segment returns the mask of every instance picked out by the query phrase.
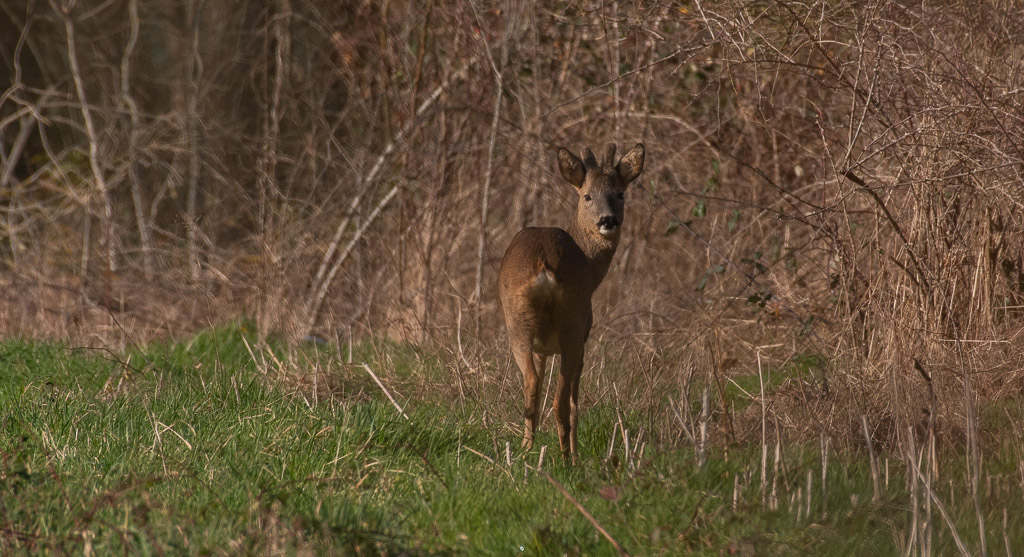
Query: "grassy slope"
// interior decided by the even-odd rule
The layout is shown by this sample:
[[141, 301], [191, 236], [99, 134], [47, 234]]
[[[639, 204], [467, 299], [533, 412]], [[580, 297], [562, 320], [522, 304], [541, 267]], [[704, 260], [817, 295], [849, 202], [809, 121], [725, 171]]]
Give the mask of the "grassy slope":
[[[54, 344], [8, 341], [0, 346], [0, 552], [48, 549], [60, 552], [138, 553], [313, 552], [516, 554], [614, 554], [612, 548], [570, 502], [535, 472], [524, 481], [525, 461], [536, 463], [537, 451], [526, 455], [513, 451], [512, 467], [504, 463], [504, 434], [495, 438], [473, 409], [414, 401], [407, 421], [381, 396], [337, 397], [313, 403], [297, 391], [285, 389], [258, 372], [236, 329], [219, 329], [180, 345], [151, 347], [131, 359], [135, 368], [117, 389], [105, 383], [124, 368], [102, 353], [73, 351]], [[790, 447], [779, 510], [767, 511], [761, 504], [758, 470], [759, 454], [748, 450], [713, 451], [706, 467], [696, 472], [692, 450], [648, 451], [641, 466], [633, 472], [621, 456], [604, 461], [615, 411], [589, 407], [581, 420], [582, 464], [570, 469], [549, 455], [545, 468], [628, 550], [635, 554], [719, 553], [878, 555], [899, 554], [901, 539], [909, 531], [909, 497], [895, 472], [881, 504], [870, 504], [870, 476], [863, 458], [834, 456], [830, 465], [827, 511], [823, 517], [817, 452]], [[990, 551], [1002, 549], [1001, 509], [1008, 505], [1011, 518], [1024, 515], [1019, 491], [992, 495], [986, 502]], [[960, 488], [952, 509], [968, 547], [977, 547], [977, 521]], [[814, 478], [811, 521], [791, 510], [792, 494], [805, 485], [808, 469]], [[938, 515], [933, 547], [938, 555], [956, 551]], [[988, 465], [1012, 473], [1016, 456], [1010, 454]], [[1011, 526], [1012, 543], [1024, 548], [1024, 532]], [[495, 465], [469, 449], [494, 457], [496, 445], [501, 455]], [[740, 498], [733, 509], [733, 489], [740, 475]], [[555, 441], [547, 431], [540, 443]]]

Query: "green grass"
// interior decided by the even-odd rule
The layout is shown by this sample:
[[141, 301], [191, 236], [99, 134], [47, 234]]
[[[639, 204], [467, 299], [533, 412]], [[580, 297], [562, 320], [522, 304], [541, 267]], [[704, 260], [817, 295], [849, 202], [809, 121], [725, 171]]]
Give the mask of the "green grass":
[[[155, 345], [131, 354], [131, 369], [116, 387], [125, 367], [109, 353], [69, 349], [63, 345], [10, 340], [0, 348], [0, 553], [192, 554], [259, 553], [379, 554], [610, 555], [615, 551], [573, 504], [536, 471], [524, 477], [525, 463], [536, 464], [539, 452], [512, 451], [512, 466], [505, 463], [504, 443], [519, 444], [507, 427], [484, 422], [480, 409], [441, 403], [445, 397], [413, 396], [405, 420], [378, 390], [360, 389], [361, 396], [324, 397], [315, 402], [300, 389], [275, 380], [256, 364], [242, 341], [241, 326], [212, 330], [183, 343]], [[892, 462], [890, 484], [879, 503], [870, 503], [870, 467], [861, 455], [832, 455], [827, 498], [822, 498], [817, 447], [788, 447], [778, 510], [767, 510], [761, 501], [757, 448], [714, 448], [706, 465], [698, 471], [691, 448], [648, 448], [641, 463], [627, 459], [619, 447], [607, 461], [608, 436], [618, 419], [614, 407], [586, 408], [581, 420], [579, 465], [565, 466], [550, 449], [544, 468], [624, 547], [635, 555], [743, 553], [790, 555], [897, 555], [910, 528], [910, 502], [899, 464]], [[1020, 487], [1016, 480], [1001, 483], [1012, 487], [984, 495], [989, 552], [1001, 552], [1003, 507], [1014, 517], [1024, 516]], [[942, 486], [942, 493], [969, 548], [978, 547], [977, 521], [963, 485]], [[357, 347], [357, 357], [388, 355], [403, 376], [418, 373], [413, 366], [441, 366], [439, 356], [421, 357], [407, 346], [380, 343], [373, 349]], [[794, 493], [805, 488], [808, 469], [813, 473], [811, 517], [790, 507]], [[935, 514], [934, 554], [956, 552], [946, 526]], [[1014, 471], [1019, 450], [986, 455], [993, 470]], [[307, 350], [302, 361], [327, 365], [337, 352]], [[1010, 542], [1024, 548], [1019, 519], [1011, 517]], [[334, 365], [340, 381], [365, 382], [365, 377], [346, 376], [348, 367]], [[539, 444], [556, 444], [548, 430], [539, 436]], [[443, 369], [423, 370], [424, 377], [439, 377]], [[956, 480], [958, 458], [945, 478]], [[278, 358], [289, 357], [283, 345], [275, 345]]]

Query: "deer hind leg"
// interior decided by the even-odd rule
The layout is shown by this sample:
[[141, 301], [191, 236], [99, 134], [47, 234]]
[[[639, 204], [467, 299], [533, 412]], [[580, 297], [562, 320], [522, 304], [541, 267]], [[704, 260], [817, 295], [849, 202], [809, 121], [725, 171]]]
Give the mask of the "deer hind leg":
[[[531, 346], [527, 344], [513, 347], [513, 356], [523, 375], [523, 383], [525, 404], [524, 411], [525, 422], [522, 445], [528, 449], [533, 449], [534, 436], [539, 413], [538, 408], [540, 387], [541, 383]], [[543, 374], [543, 362], [544, 358], [542, 355], [540, 373]]]
[[537, 418], [534, 426], [539, 426], [541, 419], [540, 417], [543, 411], [541, 404], [541, 390], [547, 371], [547, 364], [549, 355], [545, 354], [538, 354], [538, 361], [536, 369], [538, 380], [535, 385], [533, 395], [533, 400], [537, 409]]

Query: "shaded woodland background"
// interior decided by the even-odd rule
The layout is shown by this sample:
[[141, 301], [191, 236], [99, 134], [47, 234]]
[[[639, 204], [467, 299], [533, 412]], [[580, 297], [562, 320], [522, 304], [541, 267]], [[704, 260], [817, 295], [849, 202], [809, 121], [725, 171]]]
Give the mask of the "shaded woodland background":
[[[973, 440], [974, 402], [1019, 396], [1024, 386], [1022, 228], [1024, 193], [1024, 10], [1011, 0], [975, 3], [815, 2], [525, 2], [242, 0], [0, 0], [0, 66], [6, 85], [0, 100], [0, 329], [4, 335], [63, 338], [82, 345], [120, 346], [173, 336], [247, 315], [264, 334], [331, 339], [380, 337], [442, 347], [455, 368], [480, 375], [510, 373], [493, 283], [507, 241], [523, 226], [567, 224], [575, 196], [555, 171], [554, 148], [646, 143], [646, 171], [628, 195], [624, 240], [597, 300], [584, 399], [620, 398], [669, 425], [689, 409], [662, 400], [702, 376], [722, 394], [734, 375], [756, 373], [760, 362], [794, 372], [773, 398], [774, 427], [799, 432], [859, 432], [859, 415], [869, 415], [884, 442], [939, 415], [954, 436]], [[720, 396], [731, 439], [760, 434], [761, 419], [728, 407]], [[664, 437], [693, 433], [662, 427]]]

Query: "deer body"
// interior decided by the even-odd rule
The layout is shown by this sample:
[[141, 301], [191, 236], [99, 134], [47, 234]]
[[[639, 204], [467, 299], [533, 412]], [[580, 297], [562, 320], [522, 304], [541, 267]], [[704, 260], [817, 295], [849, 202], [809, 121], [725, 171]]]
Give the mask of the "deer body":
[[558, 153], [561, 175], [578, 189], [579, 199], [575, 218], [568, 231], [558, 228], [525, 228], [514, 237], [503, 258], [499, 271], [499, 294], [513, 356], [523, 375], [525, 406], [524, 446], [532, 448], [537, 421], [541, 380], [549, 355], [561, 355], [561, 366], [553, 404], [562, 454], [575, 460], [577, 449], [578, 398], [585, 344], [593, 323], [591, 299], [610, 267], [620, 236], [626, 185], [641, 173], [644, 161], [644, 148], [639, 143], [615, 165], [615, 145], [607, 146], [600, 165], [589, 148], [585, 150], [582, 160], [563, 148]]

